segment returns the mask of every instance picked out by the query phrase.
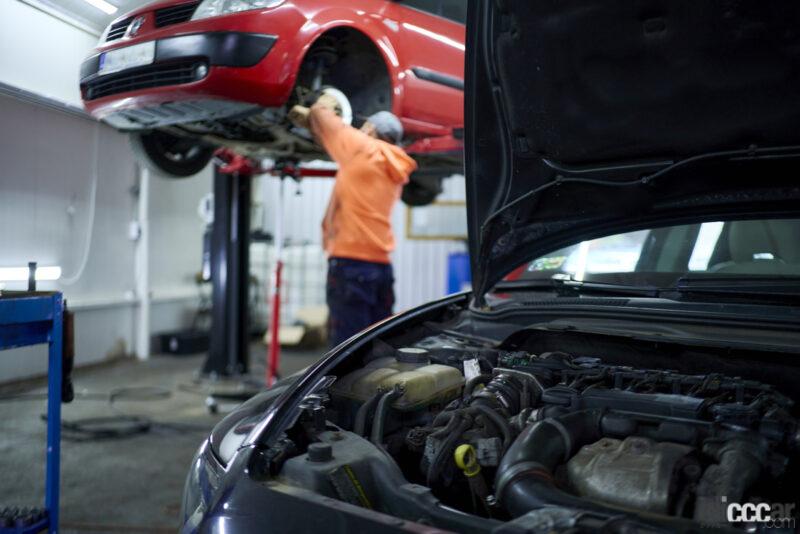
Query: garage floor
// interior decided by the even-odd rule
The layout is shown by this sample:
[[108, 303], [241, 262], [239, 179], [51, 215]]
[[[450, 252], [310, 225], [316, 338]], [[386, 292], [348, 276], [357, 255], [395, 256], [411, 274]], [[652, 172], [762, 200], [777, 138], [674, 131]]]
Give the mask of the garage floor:
[[[121, 414], [145, 416], [154, 422], [150, 432], [124, 438], [85, 441], [63, 440], [62, 449], [61, 532], [175, 532], [185, 474], [196, 449], [212, 427], [225, 414], [210, 416], [204, 405], [205, 396], [193, 381], [205, 356], [187, 357], [157, 356], [144, 363], [126, 360], [95, 368], [75, 371], [74, 382], [80, 399], [63, 407], [63, 420], [68, 421], [80, 418]], [[0, 392], [0, 446], [0, 506], [41, 506], [44, 488], [45, 423], [39, 417], [46, 412], [43, 398], [8, 399], [9, 392]], [[283, 351], [282, 370], [287, 374], [303, 368], [317, 360], [322, 351]], [[108, 393], [119, 387], [160, 388], [149, 392], [148, 400], [119, 399], [110, 405]], [[260, 344], [251, 347], [254, 374], [259, 377], [266, 349]], [[45, 392], [43, 383], [33, 385], [21, 394], [30, 395]], [[135, 393], [148, 394], [146, 389], [137, 389]]]

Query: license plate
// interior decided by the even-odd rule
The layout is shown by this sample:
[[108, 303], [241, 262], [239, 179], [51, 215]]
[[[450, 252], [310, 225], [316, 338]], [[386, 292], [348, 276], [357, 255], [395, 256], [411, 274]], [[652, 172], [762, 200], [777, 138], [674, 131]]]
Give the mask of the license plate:
[[112, 73], [135, 67], [151, 64], [155, 56], [155, 41], [149, 41], [147, 42], [109, 51], [101, 54], [98, 73], [99, 75], [103, 75]]

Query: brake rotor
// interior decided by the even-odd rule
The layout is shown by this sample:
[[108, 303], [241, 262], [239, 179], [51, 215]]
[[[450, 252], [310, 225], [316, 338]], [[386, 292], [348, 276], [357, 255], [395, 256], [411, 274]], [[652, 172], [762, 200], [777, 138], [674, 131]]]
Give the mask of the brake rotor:
[[353, 120], [353, 112], [348, 98], [343, 92], [333, 87], [324, 87], [321, 92], [332, 97], [337, 101], [337, 113], [345, 124], [351, 125]]

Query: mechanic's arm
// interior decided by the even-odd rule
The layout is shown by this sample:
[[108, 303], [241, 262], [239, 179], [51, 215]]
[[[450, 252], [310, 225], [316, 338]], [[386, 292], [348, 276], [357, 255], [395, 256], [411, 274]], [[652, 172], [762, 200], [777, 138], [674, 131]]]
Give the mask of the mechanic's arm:
[[349, 159], [350, 154], [353, 143], [351, 138], [352, 134], [355, 130], [344, 124], [340, 117], [336, 115], [334, 111], [328, 107], [319, 103], [315, 103], [311, 108], [309, 116], [309, 128], [332, 159], [340, 163]]
[[291, 111], [289, 116], [290, 120], [299, 126], [308, 128], [317, 139], [332, 159], [340, 164], [348, 160], [360, 149], [362, 134], [356, 129], [345, 124], [334, 111], [335, 100], [323, 95], [310, 109], [299, 106], [295, 106]]

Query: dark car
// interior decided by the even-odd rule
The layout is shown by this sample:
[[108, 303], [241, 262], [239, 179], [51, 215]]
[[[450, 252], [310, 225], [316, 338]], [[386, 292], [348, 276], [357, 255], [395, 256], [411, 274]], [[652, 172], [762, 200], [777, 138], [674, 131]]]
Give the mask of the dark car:
[[392, 317], [343, 343], [310, 369], [253, 398], [219, 424], [197, 454], [186, 484], [183, 517], [184, 532], [457, 532], [468, 533], [796, 531], [800, 468], [797, 397], [800, 380], [800, 135], [800, 5], [787, 2], [670, 1], [618, 2], [590, 1], [470, 2], [467, 31], [465, 136], [473, 292], [454, 295]]

